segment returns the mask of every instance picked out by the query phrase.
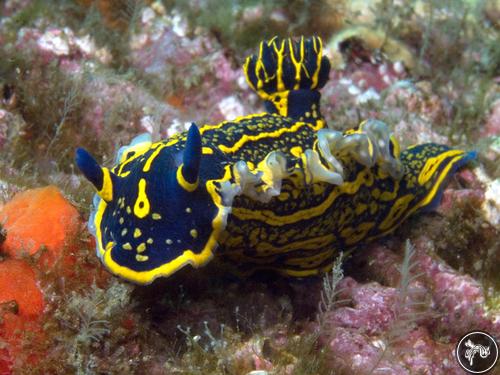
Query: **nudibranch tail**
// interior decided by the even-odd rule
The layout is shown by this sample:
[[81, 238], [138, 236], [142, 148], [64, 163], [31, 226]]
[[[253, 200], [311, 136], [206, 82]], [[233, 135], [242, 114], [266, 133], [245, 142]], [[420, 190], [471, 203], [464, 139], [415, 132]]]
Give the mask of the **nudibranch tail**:
[[306, 120], [320, 117], [319, 108], [320, 95], [318, 90], [324, 86], [328, 79], [330, 68], [330, 63], [327, 57], [323, 55], [322, 40], [318, 37], [307, 38], [301, 37], [297, 42], [290, 38], [284, 39], [275, 37], [270, 40], [261, 42], [258, 54], [249, 56], [244, 65], [244, 71], [249, 84], [266, 103], [267, 108], [270, 112], [293, 118]]
[[440, 203], [444, 189], [448, 181], [455, 173], [459, 169], [463, 167], [471, 161], [477, 158], [477, 153], [474, 151], [468, 152], [458, 149], [454, 149], [447, 146], [431, 143], [427, 143], [410, 147], [402, 153], [402, 161], [407, 167], [407, 172], [405, 177], [407, 187], [415, 189], [423, 189], [425, 193], [415, 206], [415, 210], [422, 212], [427, 212], [435, 210]]

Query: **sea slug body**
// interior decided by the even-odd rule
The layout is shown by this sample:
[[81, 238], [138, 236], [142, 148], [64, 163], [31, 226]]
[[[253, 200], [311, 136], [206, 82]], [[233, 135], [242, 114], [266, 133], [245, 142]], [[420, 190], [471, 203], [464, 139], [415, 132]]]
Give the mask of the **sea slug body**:
[[321, 38], [313, 37], [295, 40], [274, 38], [261, 43], [257, 53], [247, 58], [243, 67], [249, 84], [265, 102], [267, 112], [245, 116], [217, 124], [198, 126], [193, 124], [188, 131], [154, 143], [148, 134], [141, 135], [119, 150], [114, 168], [101, 167], [85, 149], [76, 149], [76, 165], [97, 190], [89, 223], [90, 230], [96, 237], [97, 255], [112, 273], [135, 283], [148, 284], [158, 277], [167, 277], [188, 264], [196, 268], [205, 265], [215, 256], [242, 274], [268, 268], [290, 276], [301, 277], [318, 274], [330, 269], [336, 254], [390, 233], [411, 214], [435, 208], [439, 201], [447, 178], [473, 158], [476, 154], [433, 143], [416, 145], [402, 151], [385, 123], [374, 119], [365, 120], [356, 128], [342, 133], [328, 128], [320, 112], [320, 90], [328, 79], [330, 64], [322, 52]]

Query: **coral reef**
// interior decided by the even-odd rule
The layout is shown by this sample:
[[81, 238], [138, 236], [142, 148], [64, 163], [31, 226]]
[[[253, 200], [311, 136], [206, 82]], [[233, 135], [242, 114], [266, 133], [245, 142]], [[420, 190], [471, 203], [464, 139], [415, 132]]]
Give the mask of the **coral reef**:
[[[439, 2], [435, 1], [329, 1], [222, 1], [206, 1], [6, 0], [0, 7], [0, 374], [272, 374], [463, 374], [453, 354], [456, 343], [468, 330], [483, 329], [500, 339], [500, 168], [498, 1]], [[246, 279], [236, 279], [216, 264], [198, 270], [188, 269], [145, 288], [129, 285], [110, 276], [95, 256], [95, 244], [86, 227], [93, 192], [75, 171], [72, 156], [78, 144], [105, 158], [145, 130], [157, 139], [185, 130], [190, 122], [212, 123], [264, 109], [243, 79], [241, 63], [258, 41], [274, 35], [286, 36], [317, 33], [329, 42], [324, 47], [335, 63], [322, 95], [322, 111], [330, 127], [339, 131], [354, 127], [367, 116], [387, 122], [403, 146], [430, 141], [478, 151], [478, 162], [452, 179], [437, 211], [412, 218], [391, 236], [338, 258], [334, 271], [323, 277], [292, 280], [263, 272]], [[102, 165], [111, 166], [112, 159], [103, 159]]]

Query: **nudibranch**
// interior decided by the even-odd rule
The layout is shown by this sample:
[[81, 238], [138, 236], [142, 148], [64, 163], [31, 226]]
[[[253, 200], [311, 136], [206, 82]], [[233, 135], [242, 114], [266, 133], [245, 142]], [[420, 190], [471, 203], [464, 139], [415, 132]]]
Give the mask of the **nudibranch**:
[[328, 127], [320, 112], [320, 90], [329, 78], [330, 62], [322, 53], [322, 40], [316, 37], [295, 40], [274, 38], [261, 43], [257, 53], [246, 59], [244, 70], [248, 83], [265, 102], [267, 112], [245, 116], [217, 124], [199, 126], [192, 124], [188, 131], [154, 143], [149, 134], [140, 135], [118, 151], [115, 164], [112, 168], [101, 167], [85, 149], [76, 150], [76, 165], [97, 190], [88, 227], [96, 238], [97, 254], [109, 271], [127, 280], [145, 285], [160, 277], [167, 277], [188, 264], [196, 268], [207, 264], [214, 256], [241, 273], [249, 273], [259, 269], [267, 269], [295, 277], [314, 275], [329, 270], [336, 254], [390, 233], [412, 213], [433, 209], [438, 203], [447, 178], [474, 157], [474, 153], [432, 143], [416, 145], [402, 151], [385, 123], [370, 118], [355, 128], [342, 133]]

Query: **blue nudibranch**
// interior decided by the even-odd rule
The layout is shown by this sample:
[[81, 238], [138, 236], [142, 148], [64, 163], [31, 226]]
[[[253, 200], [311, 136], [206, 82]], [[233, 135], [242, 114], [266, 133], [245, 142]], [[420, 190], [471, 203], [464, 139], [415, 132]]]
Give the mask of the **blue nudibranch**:
[[86, 150], [76, 150], [76, 164], [97, 190], [88, 226], [96, 238], [98, 256], [112, 273], [135, 283], [148, 284], [158, 277], [166, 277], [188, 264], [196, 268], [207, 264], [214, 255], [243, 273], [267, 268], [291, 276], [301, 277], [321, 273], [330, 269], [336, 253], [388, 234], [412, 213], [432, 209], [438, 204], [446, 179], [473, 157], [473, 153], [431, 143], [412, 146], [402, 152], [385, 123], [369, 118], [356, 128], [342, 133], [328, 128], [320, 112], [320, 90], [328, 79], [330, 63], [322, 53], [322, 40], [317, 37], [296, 40], [275, 38], [261, 43], [257, 54], [247, 58], [244, 69], [248, 83], [265, 102], [267, 112], [250, 115], [213, 125], [191, 126], [188, 131], [154, 143], [148, 133], [136, 137], [131, 144], [119, 149], [114, 168], [101, 167]]

